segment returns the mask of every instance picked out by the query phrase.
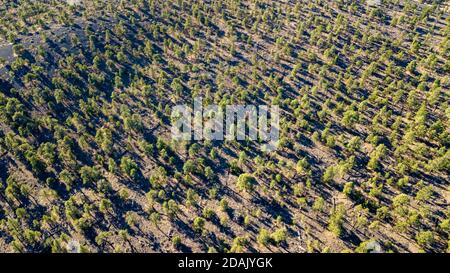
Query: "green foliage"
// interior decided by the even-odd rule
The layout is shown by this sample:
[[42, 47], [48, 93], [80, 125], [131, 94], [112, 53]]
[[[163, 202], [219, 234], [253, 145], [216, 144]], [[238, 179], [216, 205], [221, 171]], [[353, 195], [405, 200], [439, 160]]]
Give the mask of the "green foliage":
[[97, 182], [101, 177], [101, 175], [97, 167], [82, 166], [79, 172], [79, 173], [82, 180], [83, 184], [93, 184]]
[[257, 237], [257, 240], [259, 244], [263, 246], [267, 246], [269, 244], [271, 237], [269, 231], [263, 228], [262, 229], [261, 228]]
[[193, 222], [193, 226], [194, 230], [198, 231], [196, 232], [200, 232], [204, 229], [205, 223], [205, 219], [201, 217], [196, 217]]
[[250, 174], [245, 173], [243, 174], [242, 174], [238, 177], [237, 184], [238, 189], [242, 191], [251, 192], [254, 188], [255, 183], [256, 185], [256, 179]]
[[185, 174], [195, 173], [193, 172], [195, 172], [197, 168], [196, 169], [196, 165], [193, 160], [188, 160], [184, 163], [183, 168], [183, 170]]
[[373, 170], [379, 168], [380, 164], [380, 160], [384, 155], [386, 151], [386, 148], [384, 144], [381, 144], [377, 146], [375, 150], [371, 153], [369, 163], [368, 161], [367, 167]]
[[338, 237], [342, 235], [343, 229], [343, 224], [346, 210], [343, 205], [338, 205], [333, 211], [330, 216], [328, 227], [333, 233], [334, 235]]
[[435, 241], [434, 237], [433, 232], [429, 231], [421, 231], [417, 233], [416, 238], [418, 244], [423, 247], [429, 247]]
[[123, 156], [121, 159], [120, 167], [123, 173], [124, 173], [130, 177], [133, 178], [136, 176], [138, 169], [137, 164], [131, 158], [127, 156]]
[[318, 212], [323, 212], [323, 211], [325, 207], [325, 200], [321, 197], [317, 197], [314, 202], [313, 207], [312, 206], [313, 210], [314, 210]]
[[[151, 244], [142, 248], [134, 236], [151, 237], [160, 243], [161, 251], [181, 250], [181, 238], [191, 237], [180, 223], [192, 223], [192, 228], [202, 234], [200, 241], [188, 239], [185, 249], [227, 252], [261, 251], [270, 245], [270, 251], [298, 251], [294, 238], [288, 238], [288, 232], [299, 230], [308, 252], [366, 252], [370, 242], [386, 242], [385, 238], [402, 238], [402, 243], [385, 244], [389, 251], [411, 252], [416, 242], [427, 252], [445, 252], [448, 239], [448, 213], [443, 211], [448, 191], [445, 187], [450, 167], [450, 146], [448, 94], [450, 64], [449, 19], [443, 2], [386, 1], [389, 5], [374, 6], [362, 1], [311, 1], [305, 5], [283, 1], [222, 1], [195, 3], [189, 0], [163, 1], [90, 1], [88, 6], [68, 5], [62, 1], [7, 1], [0, 10], [0, 41], [10, 41], [1, 45], [0, 74], [0, 170], [0, 242], [6, 251], [29, 252], [66, 252], [72, 239], [80, 240], [80, 251], [115, 252], [138, 250], [153, 251]], [[203, 107], [218, 104], [222, 110], [229, 105], [278, 105], [281, 111], [278, 150], [267, 151], [264, 139], [239, 141], [175, 141], [170, 136], [173, 105], [190, 104], [193, 97], [203, 97]], [[357, 231], [359, 237], [375, 237], [358, 245], [344, 235], [344, 223]], [[325, 227], [332, 231], [336, 239], [318, 234]], [[196, 114], [194, 121], [206, 121], [207, 117]], [[59, 39], [61, 30], [68, 39]]]
[[279, 228], [270, 235], [271, 239], [275, 242], [276, 245], [279, 245], [285, 242], [286, 242], [287, 238], [287, 230], [284, 228]]
[[353, 192], [353, 184], [352, 182], [348, 182], [346, 183], [345, 184], [343, 189], [343, 193], [347, 196], [351, 196]]
[[178, 236], [174, 236], [172, 239], [172, 243], [175, 248], [177, 248], [182, 244], [182, 240], [180, 236], [176, 235]]

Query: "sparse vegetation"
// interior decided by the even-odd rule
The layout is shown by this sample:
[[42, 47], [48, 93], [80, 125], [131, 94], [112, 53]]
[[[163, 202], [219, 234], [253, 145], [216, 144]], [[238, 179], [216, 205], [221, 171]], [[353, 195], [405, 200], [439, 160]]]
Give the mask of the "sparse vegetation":
[[[0, 252], [67, 252], [71, 241], [76, 239], [82, 252], [144, 251], [229, 252], [298, 252], [298, 245], [310, 252], [367, 252], [374, 239], [387, 252], [446, 252], [449, 248], [450, 92], [450, 20], [448, 3], [440, 1], [385, 0], [378, 8], [359, 1], [291, 1], [251, 0], [199, 1], [183, 0], [85, 1], [74, 7], [64, 1], [2, 1], [0, 8]], [[277, 104], [281, 109], [279, 149], [270, 152], [260, 149], [258, 141], [176, 141], [171, 138], [171, 108], [178, 104], [189, 104], [200, 95], [205, 105], [254, 104]]]

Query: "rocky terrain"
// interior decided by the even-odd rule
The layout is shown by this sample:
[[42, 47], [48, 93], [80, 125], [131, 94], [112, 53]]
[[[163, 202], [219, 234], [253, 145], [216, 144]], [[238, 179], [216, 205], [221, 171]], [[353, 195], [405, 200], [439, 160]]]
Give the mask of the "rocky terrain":
[[[444, 1], [384, 0], [380, 1], [196, 0], [65, 1], [47, 0], [0, 0], [0, 252], [395, 252], [449, 252], [450, 212], [450, 107], [450, 2]], [[202, 97], [205, 105], [215, 104], [223, 106], [232, 104], [279, 105], [281, 112], [279, 149], [271, 152], [263, 151], [257, 141], [174, 141], [171, 136], [171, 108], [179, 104], [191, 104], [194, 97]]]

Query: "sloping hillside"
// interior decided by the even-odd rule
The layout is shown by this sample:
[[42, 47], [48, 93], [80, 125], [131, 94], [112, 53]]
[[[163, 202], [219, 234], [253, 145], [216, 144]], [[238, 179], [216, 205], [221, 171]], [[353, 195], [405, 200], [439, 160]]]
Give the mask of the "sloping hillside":
[[[77, 4], [51, 0], [0, 0], [0, 252], [63, 252], [67, 251], [122, 252], [367, 252], [376, 245], [386, 252], [446, 252], [449, 247], [450, 215], [450, 107], [450, 5], [448, 1], [383, 0], [380, 5], [363, 1], [179, 0], [81, 1]], [[194, 97], [202, 97], [205, 105], [255, 104], [280, 105], [281, 115], [279, 149], [265, 153], [256, 141], [174, 141], [171, 137], [171, 111], [174, 105], [192, 103]]]

